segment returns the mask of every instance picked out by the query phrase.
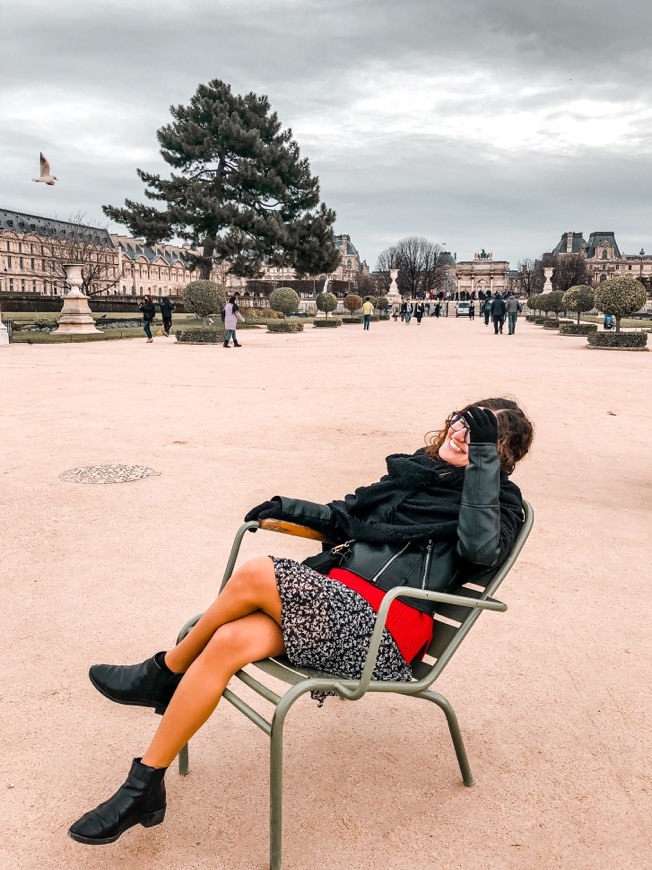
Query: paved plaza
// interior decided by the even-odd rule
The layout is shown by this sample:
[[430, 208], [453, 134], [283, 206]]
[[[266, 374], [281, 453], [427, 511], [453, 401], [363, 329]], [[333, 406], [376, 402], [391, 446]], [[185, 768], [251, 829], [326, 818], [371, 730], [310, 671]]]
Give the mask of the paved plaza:
[[[290, 335], [241, 331], [242, 350], [180, 345], [164, 338], [69, 345], [0, 347], [0, 563], [4, 652], [0, 678], [0, 866], [9, 868], [127, 870], [247, 870], [266, 867], [268, 850], [268, 739], [225, 702], [192, 743], [190, 777], [169, 771], [166, 823], [150, 830], [137, 826], [110, 847], [84, 847], [67, 838], [68, 825], [115, 791], [148, 742], [159, 719], [151, 711], [114, 705], [94, 691], [85, 674], [93, 662], [133, 663], [171, 645], [182, 623], [212, 601], [234, 533], [247, 509], [276, 493], [324, 502], [380, 477], [387, 453], [414, 451], [450, 411], [478, 398], [507, 394], [519, 399], [537, 427], [533, 451], [513, 476], [536, 511], [535, 527], [520, 560], [500, 591], [508, 613], [483, 615], [438, 685], [456, 707], [477, 785], [464, 788], [443, 716], [433, 705], [379, 695], [353, 704], [330, 698], [321, 710], [307, 698], [294, 708], [287, 725], [284, 866], [291, 870], [382, 868], [641, 870], [652, 862], [650, 734], [652, 633], [650, 626], [652, 354], [587, 350], [584, 338], [562, 337], [519, 320], [517, 334], [496, 336], [481, 320], [430, 319], [408, 325], [391, 322]], [[113, 464], [145, 466], [157, 473], [134, 482], [92, 486], [59, 478], [73, 468]], [[308, 543], [260, 532], [245, 539], [244, 554], [281, 553], [301, 558], [311, 551]]]

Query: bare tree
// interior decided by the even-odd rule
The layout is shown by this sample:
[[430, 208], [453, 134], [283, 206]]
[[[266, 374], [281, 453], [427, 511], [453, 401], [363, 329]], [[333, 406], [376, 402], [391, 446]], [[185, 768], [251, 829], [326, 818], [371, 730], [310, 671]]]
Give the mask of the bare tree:
[[517, 272], [515, 280], [516, 286], [518, 293], [527, 297], [531, 296], [534, 292], [535, 268], [535, 261], [529, 258], [525, 258], [517, 263]]
[[93, 296], [115, 287], [119, 282], [121, 277], [118, 271], [116, 251], [105, 225], [92, 222], [85, 222], [85, 213], [78, 212], [66, 222], [57, 221], [57, 232], [42, 239], [42, 275], [44, 282], [65, 282], [66, 272], [63, 265], [73, 263], [81, 264], [83, 281], [81, 289], [86, 296]]
[[421, 237], [412, 236], [404, 238], [383, 251], [378, 258], [377, 269], [381, 274], [381, 282], [389, 290], [389, 269], [399, 268], [398, 282], [399, 293], [414, 297], [418, 294], [438, 290], [446, 281], [447, 266], [443, 261], [441, 247]]
[[587, 284], [588, 269], [587, 268], [586, 258], [581, 254], [557, 254], [554, 258], [554, 271], [551, 279], [553, 286], [556, 291], [564, 292], [573, 286], [583, 285]]

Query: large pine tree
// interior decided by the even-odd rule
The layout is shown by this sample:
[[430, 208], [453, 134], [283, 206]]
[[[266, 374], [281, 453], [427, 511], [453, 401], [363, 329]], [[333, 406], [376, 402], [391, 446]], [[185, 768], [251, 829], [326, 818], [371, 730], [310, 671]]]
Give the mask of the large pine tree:
[[199, 268], [201, 277], [208, 278], [213, 264], [228, 261], [232, 273], [244, 277], [258, 277], [263, 264], [293, 266], [300, 275], [334, 271], [340, 261], [332, 230], [336, 214], [319, 201], [319, 179], [311, 175], [308, 160], [302, 158], [290, 129], [282, 130], [277, 115], [271, 111], [267, 97], [250, 93], [243, 96], [233, 94], [229, 85], [215, 79], [197, 89], [188, 106], [170, 107], [174, 121], [156, 131], [162, 157], [173, 169], [168, 179], [137, 169], [137, 173], [146, 186], [145, 196], [162, 204], [157, 207], [125, 200], [125, 207], [103, 206], [104, 213], [150, 243], [181, 237], [201, 253], [187, 256], [190, 265]]

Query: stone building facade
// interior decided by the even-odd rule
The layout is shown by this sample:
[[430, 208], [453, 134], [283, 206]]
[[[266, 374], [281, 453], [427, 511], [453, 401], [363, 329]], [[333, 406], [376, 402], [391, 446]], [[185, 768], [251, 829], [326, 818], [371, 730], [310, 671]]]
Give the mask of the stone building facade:
[[[96, 279], [86, 291], [98, 296], [180, 296], [188, 283], [197, 277], [185, 264], [184, 255], [190, 251], [190, 245], [148, 244], [141, 240], [89, 226], [0, 209], [0, 293], [32, 293], [50, 296], [64, 295], [62, 262], [75, 260], [73, 253], [83, 246], [83, 262], [91, 262]], [[210, 277], [230, 291], [239, 291], [250, 299], [252, 304], [262, 305], [272, 288], [297, 279], [293, 268], [267, 268], [260, 282], [255, 282], [257, 289], [250, 292], [247, 280], [227, 274], [228, 264], [215, 265]], [[355, 285], [358, 276], [370, 272], [347, 235], [338, 235], [335, 242], [340, 250], [340, 263], [334, 273], [319, 276], [321, 289], [325, 279]]]
[[487, 252], [483, 249], [479, 253], [475, 252], [471, 261], [456, 261], [457, 292], [461, 298], [468, 298], [474, 293], [477, 298], [481, 290], [484, 296], [490, 291], [492, 295], [496, 293], [504, 293], [512, 289], [512, 275], [509, 268], [509, 262], [505, 260], [494, 260], [493, 252]]
[[619, 276], [636, 278], [643, 283], [649, 294], [652, 287], [652, 255], [648, 254], [641, 248], [638, 254], [627, 254], [620, 249], [613, 231], [596, 231], [591, 233], [587, 242], [581, 232], [568, 231], [562, 234], [560, 241], [551, 253], [561, 255], [579, 254], [587, 259], [588, 281], [595, 288], [605, 279]]

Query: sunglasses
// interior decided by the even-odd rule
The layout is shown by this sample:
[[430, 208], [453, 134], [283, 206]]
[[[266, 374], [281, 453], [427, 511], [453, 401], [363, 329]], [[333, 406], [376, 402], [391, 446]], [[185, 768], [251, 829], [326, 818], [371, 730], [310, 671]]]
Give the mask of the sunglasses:
[[450, 415], [449, 422], [449, 428], [454, 432], [466, 431], [465, 439], [468, 443], [470, 429], [468, 424], [464, 417], [459, 412], [454, 412]]

